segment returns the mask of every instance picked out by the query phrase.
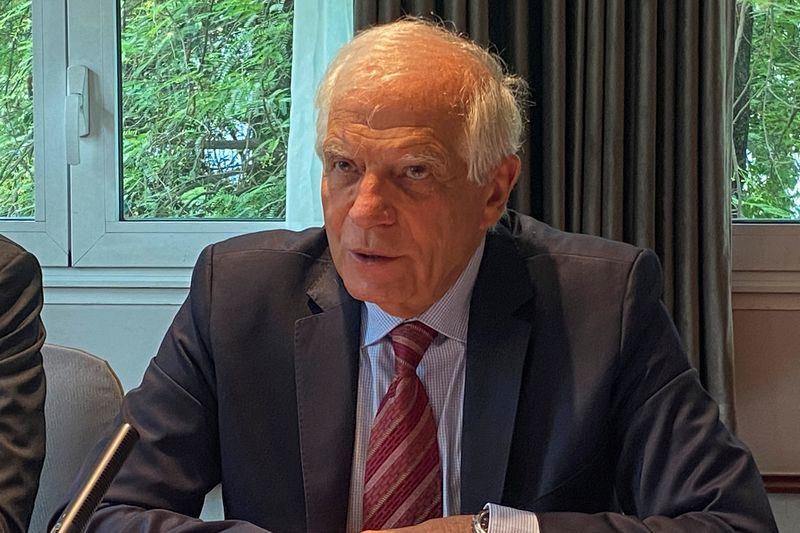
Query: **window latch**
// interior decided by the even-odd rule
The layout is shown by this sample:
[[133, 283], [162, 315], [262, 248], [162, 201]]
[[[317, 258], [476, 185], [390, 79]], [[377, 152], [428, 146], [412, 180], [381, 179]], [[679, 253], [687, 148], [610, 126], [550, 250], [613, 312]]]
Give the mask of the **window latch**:
[[66, 152], [67, 164], [76, 165], [80, 163], [80, 138], [88, 136], [90, 132], [89, 68], [82, 65], [74, 65], [67, 68], [67, 90], [65, 112], [65, 124]]

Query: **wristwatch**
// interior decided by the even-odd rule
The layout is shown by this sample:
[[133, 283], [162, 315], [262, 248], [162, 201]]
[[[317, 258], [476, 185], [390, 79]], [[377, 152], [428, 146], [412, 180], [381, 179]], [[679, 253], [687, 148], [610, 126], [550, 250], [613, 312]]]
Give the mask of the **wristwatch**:
[[489, 513], [489, 509], [490, 508], [486, 507], [473, 516], [472, 525], [472, 529], [473, 533], [488, 533], [489, 529], [489, 521], [490, 517]]

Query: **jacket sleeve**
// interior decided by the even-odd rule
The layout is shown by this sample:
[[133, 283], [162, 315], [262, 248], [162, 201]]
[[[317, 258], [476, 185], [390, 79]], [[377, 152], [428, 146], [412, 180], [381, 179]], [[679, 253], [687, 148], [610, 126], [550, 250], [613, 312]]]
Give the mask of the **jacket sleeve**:
[[[209, 247], [202, 253], [194, 270], [189, 294], [170, 327], [156, 356], [147, 368], [141, 385], [126, 395], [116, 426], [123, 421], [130, 423], [139, 433], [140, 438], [87, 527], [86, 532], [147, 532], [151, 531], [207, 533], [224, 531], [239, 532], [260, 532], [264, 530], [246, 522], [233, 520], [212, 522], [203, 522], [198, 519], [206, 493], [219, 482], [220, 475], [214, 370], [208, 330], [210, 307], [213, 247]], [[73, 496], [106, 445], [107, 438], [88, 457], [70, 492]], [[51, 518], [51, 526], [62, 510]]]
[[23, 532], [27, 530], [34, 503], [45, 453], [45, 422], [44, 417], [45, 381], [40, 350], [44, 342], [45, 331], [39, 316], [43, 303], [41, 271], [35, 257], [0, 237], [0, 531]]
[[642, 251], [632, 267], [624, 300], [618, 375], [612, 400], [614, 436], [618, 454], [615, 483], [616, 497], [622, 513], [585, 514], [564, 512], [542, 513], [538, 515], [542, 533], [579, 531], [608, 532], [742, 532], [763, 533], [777, 531], [759, 473], [748, 450], [719, 420], [718, 407], [700, 384], [697, 373], [689, 364], [673, 324], [660, 298], [662, 280], [658, 260], [651, 251]]

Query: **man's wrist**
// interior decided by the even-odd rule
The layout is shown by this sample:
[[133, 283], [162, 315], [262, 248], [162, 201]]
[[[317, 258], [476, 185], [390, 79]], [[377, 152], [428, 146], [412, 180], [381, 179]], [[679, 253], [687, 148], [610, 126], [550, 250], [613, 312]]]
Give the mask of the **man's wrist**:
[[537, 517], [534, 513], [488, 502], [485, 506], [488, 512], [488, 522], [487, 533], [540, 533]]

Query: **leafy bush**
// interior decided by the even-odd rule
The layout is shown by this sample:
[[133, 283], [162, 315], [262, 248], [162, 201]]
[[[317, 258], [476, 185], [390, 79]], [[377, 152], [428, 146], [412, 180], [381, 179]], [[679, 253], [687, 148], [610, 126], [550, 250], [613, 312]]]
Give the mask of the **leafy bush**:
[[[293, 3], [287, 0], [121, 0], [120, 25], [121, 29], [123, 216], [128, 219], [178, 218], [282, 218], [285, 213], [286, 158], [289, 126], [292, 22]], [[31, 0], [0, 0], [0, 110], [0, 217], [32, 217], [34, 213]]]
[[282, 218], [285, 213], [286, 158], [289, 126], [292, 11], [291, 2], [252, 0], [124, 0], [122, 7], [122, 130], [124, 217], [128, 219], [221, 217], [225, 218]]
[[0, 217], [28, 218], [34, 216], [33, 145], [32, 45], [31, 30], [31, 0], [0, 0], [0, 42]]

